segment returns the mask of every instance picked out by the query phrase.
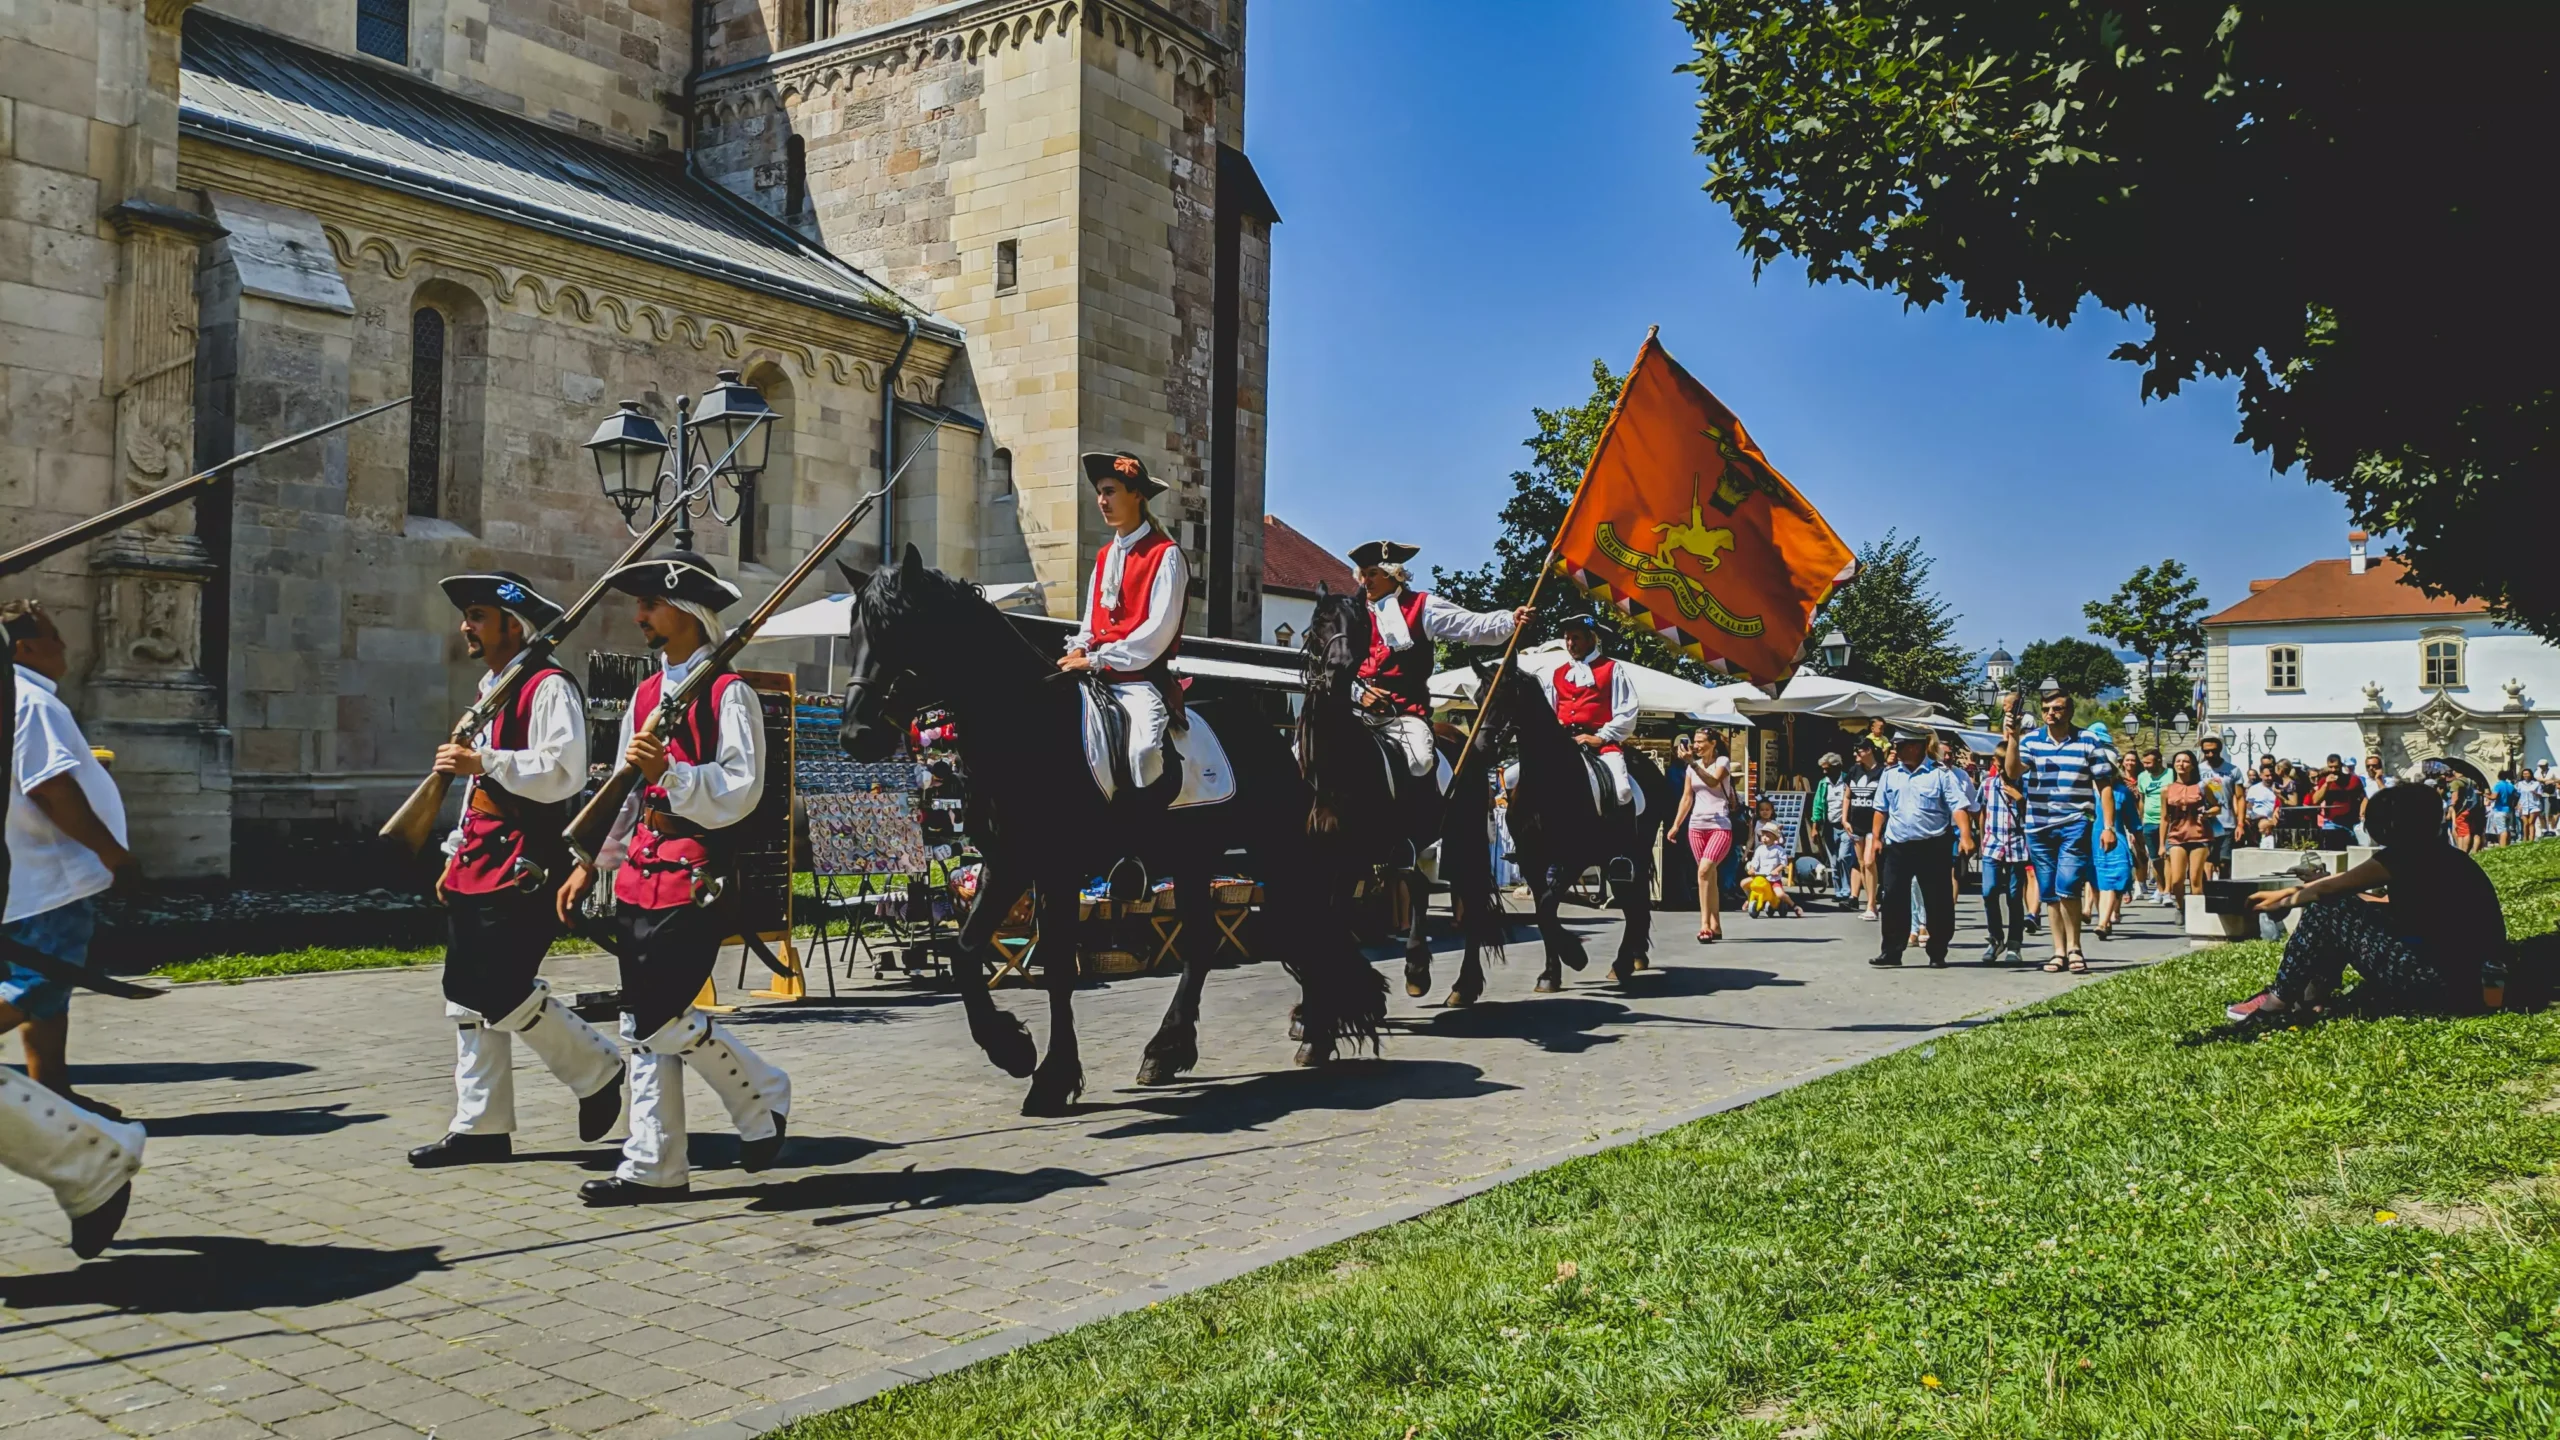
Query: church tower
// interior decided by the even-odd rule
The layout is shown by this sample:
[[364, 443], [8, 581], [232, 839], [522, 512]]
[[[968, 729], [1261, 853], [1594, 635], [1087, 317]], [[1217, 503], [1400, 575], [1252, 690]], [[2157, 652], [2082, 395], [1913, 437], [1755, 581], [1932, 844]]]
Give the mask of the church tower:
[[1216, 635], [1259, 636], [1271, 227], [1278, 218], [1243, 149], [1245, 0], [712, 0], [702, 6], [701, 63], [690, 92], [695, 171], [745, 198], [966, 334], [966, 363], [945, 380], [938, 404], [901, 405], [894, 444], [901, 459], [918, 444], [945, 447], [932, 489], [899, 489], [883, 539], [921, 545], [935, 565], [985, 582], [1040, 581], [1049, 613], [1071, 617], [1102, 534], [1075, 459], [1084, 450], [1131, 450], [1174, 487], [1156, 507], [1198, 574], [1187, 629]]

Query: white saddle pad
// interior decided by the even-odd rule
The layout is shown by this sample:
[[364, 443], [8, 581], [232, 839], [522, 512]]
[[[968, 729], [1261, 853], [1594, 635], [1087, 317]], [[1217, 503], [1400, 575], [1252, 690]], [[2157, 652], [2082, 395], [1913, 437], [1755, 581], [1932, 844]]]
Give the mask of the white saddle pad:
[[[1372, 730], [1372, 738], [1378, 750], [1390, 794], [1397, 792], [1403, 784], [1407, 772], [1404, 752], [1382, 731]], [[1450, 792], [1454, 773], [1448, 757], [1435, 751], [1435, 780], [1439, 793], [1445, 796]]]
[[[1580, 756], [1595, 808], [1605, 812], [1615, 800], [1614, 785], [1597, 753], [1586, 751]], [[1646, 813], [1645, 796], [1631, 775], [1629, 780], [1630, 802], [1635, 816], [1640, 817]], [[1447, 781], [1444, 772], [1443, 787], [1445, 792]]]
[[[1190, 710], [1186, 727], [1168, 731], [1167, 744], [1180, 758], [1181, 789], [1169, 808], [1178, 809], [1224, 802], [1234, 797], [1236, 780], [1222, 743], [1203, 714]], [[1083, 697], [1081, 708], [1083, 749], [1093, 781], [1107, 800], [1116, 796], [1116, 786], [1106, 733], [1089, 688], [1079, 687]]]

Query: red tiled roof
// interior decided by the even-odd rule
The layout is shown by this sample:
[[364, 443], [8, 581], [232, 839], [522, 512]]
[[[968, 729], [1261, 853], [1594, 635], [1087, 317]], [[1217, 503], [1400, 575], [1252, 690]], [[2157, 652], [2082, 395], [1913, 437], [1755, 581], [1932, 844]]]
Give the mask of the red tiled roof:
[[2280, 580], [2251, 582], [2249, 597], [2204, 620], [2207, 625], [2450, 615], [2487, 614], [2486, 605], [2427, 595], [2408, 581], [2405, 565], [2390, 557], [2374, 557], [2362, 575], [2351, 573], [2350, 562], [2343, 558], [2316, 560]]
[[1330, 586], [1334, 594], [1345, 593], [1357, 586], [1356, 573], [1346, 560], [1332, 554], [1275, 516], [1265, 515], [1263, 539], [1263, 587], [1265, 591], [1312, 598], [1320, 581]]

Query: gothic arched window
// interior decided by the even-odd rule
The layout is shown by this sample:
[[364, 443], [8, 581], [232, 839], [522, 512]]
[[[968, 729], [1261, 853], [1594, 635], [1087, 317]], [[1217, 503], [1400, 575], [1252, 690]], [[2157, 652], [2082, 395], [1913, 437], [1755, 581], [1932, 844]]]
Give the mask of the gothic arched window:
[[805, 140], [796, 134], [788, 137], [786, 143], [786, 218], [795, 220], [801, 217], [807, 207]]
[[408, 488], [407, 511], [412, 515], [434, 517], [441, 515], [439, 503], [442, 477], [447, 325], [444, 313], [432, 307], [421, 307], [413, 313], [411, 363], [411, 403], [409, 409]]

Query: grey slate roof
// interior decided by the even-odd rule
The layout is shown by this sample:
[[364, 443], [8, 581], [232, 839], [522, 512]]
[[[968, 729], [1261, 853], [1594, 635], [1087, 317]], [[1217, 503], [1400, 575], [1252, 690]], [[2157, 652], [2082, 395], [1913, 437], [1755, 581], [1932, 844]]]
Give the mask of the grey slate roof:
[[[185, 19], [180, 128], [190, 136], [275, 156], [586, 241], [831, 311], [890, 321], [911, 309], [884, 286], [719, 188], [688, 173], [678, 159], [639, 155], [465, 100], [384, 66], [318, 51], [198, 9]], [[928, 319], [924, 327], [957, 337], [956, 328]]]

